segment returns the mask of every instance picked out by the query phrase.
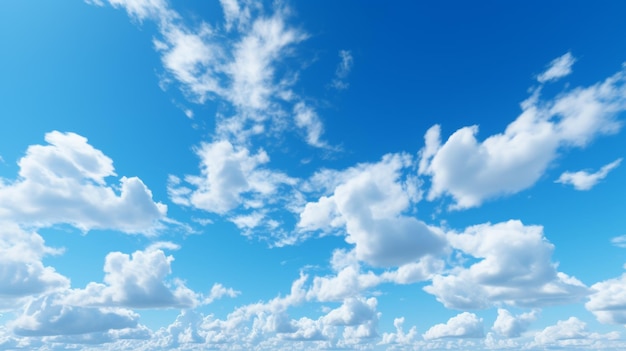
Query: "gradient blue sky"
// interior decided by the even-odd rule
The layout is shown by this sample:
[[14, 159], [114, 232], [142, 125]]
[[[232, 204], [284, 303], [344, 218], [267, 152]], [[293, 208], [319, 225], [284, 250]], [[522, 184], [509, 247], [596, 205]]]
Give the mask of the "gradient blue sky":
[[626, 5], [619, 1], [479, 2], [402, 2], [316, 1], [302, 2], [107, 0], [49, 2], [8, 0], [0, 2], [0, 284], [0, 350], [32, 349], [45, 350], [272, 350], [575, 349], [622, 350], [626, 348], [626, 200], [623, 125], [626, 108]]

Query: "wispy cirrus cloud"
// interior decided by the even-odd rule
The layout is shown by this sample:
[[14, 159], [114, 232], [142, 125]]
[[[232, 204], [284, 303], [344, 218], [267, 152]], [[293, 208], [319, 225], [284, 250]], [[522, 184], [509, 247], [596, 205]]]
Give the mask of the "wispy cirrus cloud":
[[349, 84], [346, 79], [351, 71], [354, 64], [354, 59], [350, 50], [340, 50], [339, 52], [340, 62], [337, 67], [335, 74], [335, 76], [332, 81], [331, 84], [332, 87], [338, 90], [343, 90], [348, 88]]

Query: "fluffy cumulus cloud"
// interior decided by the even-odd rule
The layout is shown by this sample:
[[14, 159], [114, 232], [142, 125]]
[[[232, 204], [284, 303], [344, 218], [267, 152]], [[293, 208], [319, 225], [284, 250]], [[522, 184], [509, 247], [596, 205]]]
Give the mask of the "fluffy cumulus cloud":
[[445, 241], [438, 230], [413, 217], [404, 214], [418, 197], [417, 186], [414, 179], [403, 175], [403, 171], [412, 165], [412, 158], [405, 154], [388, 154], [380, 162], [372, 164], [363, 164], [335, 175], [328, 181], [322, 176], [312, 177], [315, 181], [325, 183], [323, 187], [331, 189], [331, 194], [321, 196], [317, 202], [308, 202], [300, 214], [298, 226], [302, 232], [318, 230], [327, 231], [342, 229], [346, 234], [346, 242], [354, 244], [357, 259], [378, 266], [402, 265], [416, 260], [428, 254], [435, 253], [442, 249]]
[[46, 145], [33, 145], [28, 148], [26, 154], [19, 162], [19, 177], [13, 181], [0, 180], [0, 219], [6, 219], [34, 226], [46, 226], [58, 223], [70, 224], [84, 231], [95, 229], [112, 229], [130, 233], [152, 233], [162, 226], [162, 220], [166, 219], [167, 208], [163, 203], [153, 201], [151, 192], [138, 177], [122, 177], [118, 186], [107, 185], [105, 179], [116, 175], [114, 171], [112, 160], [100, 151], [89, 144], [86, 138], [76, 134], [53, 131], [45, 135]]
[[37, 233], [24, 230], [14, 223], [0, 222], [0, 282], [0, 310], [7, 309], [15, 309], [20, 306], [17, 302], [22, 298], [65, 289], [69, 287], [69, 279], [60, 274], [53, 268], [42, 264], [42, 258], [46, 255], [60, 254], [60, 250], [47, 247], [42, 237]]
[[[86, 288], [73, 290], [64, 300], [68, 305], [85, 306], [118, 306], [134, 308], [187, 308], [196, 306], [199, 302], [199, 296], [188, 288], [180, 280], [174, 280], [172, 287], [164, 280], [171, 272], [171, 263], [174, 259], [173, 256], [168, 256], [159, 248], [165, 245], [169, 249], [177, 248], [171, 244], [163, 244], [150, 247], [143, 251], [137, 251], [130, 255], [119, 252], [112, 252], [106, 256], [104, 268], [105, 275], [104, 280], [105, 284], [97, 283], [89, 283]], [[215, 294], [219, 294], [218, 290]]]
[[497, 317], [492, 328], [493, 331], [501, 335], [509, 338], [514, 337], [518, 337], [527, 330], [529, 325], [537, 318], [537, 311], [534, 311], [515, 316], [505, 309], [499, 308]]
[[622, 159], [620, 158], [604, 166], [596, 172], [592, 173], [586, 171], [568, 172], [563, 172], [556, 182], [564, 184], [569, 184], [573, 186], [576, 190], [589, 190], [594, 187], [597, 183], [605, 178], [611, 170], [615, 169], [621, 163]]
[[446, 338], [480, 338], [484, 337], [483, 324], [483, 320], [472, 313], [464, 312], [449, 319], [447, 323], [435, 325], [428, 330], [423, 335], [424, 339], [428, 340]]
[[551, 101], [541, 101], [539, 97], [540, 89], [536, 89], [532, 97], [522, 103], [522, 113], [501, 133], [489, 136], [482, 141], [477, 140], [478, 129], [476, 125], [462, 128], [456, 131], [442, 144], [440, 126], [432, 126], [425, 135], [425, 146], [422, 150], [419, 173], [431, 177], [431, 187], [427, 197], [431, 200], [449, 194], [455, 201], [451, 208], [461, 209], [479, 206], [484, 200], [508, 194], [513, 194], [528, 188], [537, 182], [557, 155], [558, 151], [570, 147], [583, 147], [597, 136], [618, 131], [620, 124], [616, 119], [617, 114], [626, 109], [626, 71], [622, 70], [603, 81], [588, 87], [576, 88], [559, 95]]
[[377, 319], [378, 314], [376, 311], [377, 302], [376, 298], [371, 298], [367, 299], [361, 298], [355, 298], [351, 297], [346, 299], [340, 307], [329, 312], [324, 318], [325, 322], [332, 325], [342, 325], [351, 326], [363, 324], [372, 320]]
[[580, 348], [585, 349], [606, 347], [609, 343], [595, 343], [599, 340], [614, 340], [619, 338], [619, 333], [615, 332], [611, 332], [606, 334], [592, 333], [588, 331], [586, 323], [575, 317], [571, 317], [568, 319], [559, 321], [554, 325], [546, 327], [545, 329], [535, 334], [534, 341], [530, 346], [540, 348], [550, 347], [573, 348]]
[[468, 267], [458, 266], [446, 274], [436, 275], [432, 280], [432, 284], [423, 288], [434, 296], [448, 308], [463, 309], [471, 309], [486, 308], [496, 303], [503, 303], [520, 306], [538, 306], [575, 301], [589, 293], [587, 287], [575, 278], [558, 271], [555, 263], [551, 262], [553, 247], [543, 236], [543, 228], [539, 226], [525, 226], [519, 221], [512, 221], [495, 224], [483, 224], [470, 227], [460, 234], [451, 233], [447, 236], [452, 247], [478, 260]]
[[589, 300], [584, 306], [593, 313], [600, 322], [614, 324], [626, 324], [626, 274], [622, 274], [620, 277], [614, 278], [599, 282], [591, 286], [592, 293], [589, 298]]
[[263, 166], [270, 161], [267, 153], [261, 149], [252, 154], [246, 147], [238, 147], [227, 141], [223, 140], [210, 143], [203, 143], [197, 148], [196, 152], [201, 161], [200, 175], [188, 175], [183, 180], [175, 176], [170, 176], [168, 190], [171, 200], [180, 205], [187, 206], [222, 215], [228, 214], [235, 210], [242, 210], [229, 219], [243, 229], [257, 227], [264, 225], [271, 228], [277, 225], [263, 214], [274, 207], [281, 207], [290, 202], [289, 194], [298, 181], [281, 172], [275, 171]]

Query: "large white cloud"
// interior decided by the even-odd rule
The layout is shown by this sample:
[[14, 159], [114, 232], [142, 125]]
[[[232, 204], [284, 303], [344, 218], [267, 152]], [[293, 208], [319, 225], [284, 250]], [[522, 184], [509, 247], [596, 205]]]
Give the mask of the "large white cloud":
[[[438, 230], [413, 217], [404, 214], [418, 197], [417, 186], [414, 179], [403, 176], [403, 172], [412, 165], [412, 158], [405, 154], [388, 154], [378, 163], [360, 165], [336, 175], [332, 181], [340, 180], [338, 184], [326, 184], [333, 195], [320, 197], [319, 201], [307, 203], [301, 213], [298, 226], [302, 232], [318, 230], [329, 231], [345, 228], [346, 242], [354, 244], [357, 258], [370, 264], [380, 266], [400, 265], [414, 261], [426, 255], [440, 251], [443, 247], [445, 241]], [[313, 178], [316, 182], [326, 177], [319, 175]]]
[[432, 280], [432, 284], [423, 288], [434, 296], [448, 308], [465, 309], [486, 308], [494, 304], [502, 303], [520, 306], [537, 306], [576, 301], [587, 294], [588, 290], [579, 280], [557, 271], [557, 265], [551, 261], [553, 246], [543, 237], [543, 228], [539, 226], [525, 226], [519, 221], [512, 220], [504, 223], [478, 225], [470, 227], [460, 234], [451, 233], [447, 236], [452, 247], [478, 260], [466, 268], [461, 265], [451, 270], [449, 274], [436, 275]]
[[0, 180], [0, 219], [5, 219], [33, 226], [46, 226], [58, 223], [70, 224], [84, 231], [95, 229], [112, 229], [130, 233], [152, 233], [163, 225], [161, 221], [166, 219], [167, 206], [161, 203], [153, 201], [151, 192], [138, 177], [121, 177], [119, 186], [108, 186], [105, 179], [116, 175], [114, 171], [112, 160], [89, 144], [86, 138], [76, 134], [53, 131], [44, 136], [49, 145], [32, 145], [28, 147], [26, 154], [19, 162], [19, 176], [15, 181]]
[[86, 288], [73, 290], [63, 301], [67, 304], [81, 306], [116, 306], [136, 308], [185, 308], [194, 307], [199, 304], [199, 295], [190, 290], [180, 280], [174, 280], [173, 284], [168, 283], [165, 279], [171, 272], [171, 263], [174, 259], [172, 255], [168, 256], [159, 247], [166, 246], [171, 249], [176, 248], [173, 244], [163, 244], [150, 247], [143, 251], [136, 251], [131, 255], [118, 252], [109, 253], [106, 257], [104, 268], [105, 275], [104, 280], [105, 284], [97, 283], [89, 283]]
[[626, 71], [622, 70], [604, 81], [588, 87], [573, 89], [545, 102], [539, 99], [540, 89], [535, 90], [534, 95], [522, 104], [522, 113], [501, 133], [490, 136], [482, 141], [477, 140], [478, 126], [463, 127], [454, 133], [441, 145], [440, 128], [437, 124], [427, 132], [425, 138], [426, 144], [421, 153], [419, 174], [431, 176], [431, 187], [427, 197], [432, 200], [446, 194], [452, 196], [455, 202], [453, 208], [461, 209], [479, 206], [484, 200], [521, 191], [530, 187], [544, 174], [548, 166], [557, 156], [558, 150], [569, 147], [583, 147], [599, 135], [617, 132], [621, 124], [616, 119], [617, 114], [626, 109]]
[[444, 338], [480, 338], [484, 337], [483, 325], [483, 321], [474, 314], [466, 312], [460, 314], [449, 319], [447, 323], [435, 325], [428, 330], [423, 335], [424, 339], [428, 340]]
[[0, 283], [0, 309], [14, 310], [20, 307], [19, 301], [25, 297], [67, 289], [70, 283], [69, 279], [55, 271], [53, 267], [43, 266], [42, 259], [45, 255], [59, 254], [61, 251], [46, 246], [42, 237], [38, 233], [25, 231], [15, 224], [7, 222], [0, 222]]

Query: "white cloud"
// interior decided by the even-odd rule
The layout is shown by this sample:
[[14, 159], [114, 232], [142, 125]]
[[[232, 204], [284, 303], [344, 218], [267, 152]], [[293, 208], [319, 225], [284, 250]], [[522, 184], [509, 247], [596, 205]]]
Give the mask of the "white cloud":
[[323, 317], [323, 321], [331, 325], [340, 325], [349, 326], [360, 325], [378, 318], [378, 313], [376, 310], [377, 302], [376, 298], [365, 299], [361, 297], [351, 297], [346, 299], [340, 307], [331, 311], [325, 316]]
[[299, 102], [294, 107], [294, 117], [296, 126], [305, 130], [307, 143], [313, 146], [320, 147], [326, 146], [326, 143], [320, 139], [323, 132], [323, 125], [315, 111], [303, 102]]
[[215, 283], [212, 287], [208, 297], [206, 297], [202, 303], [209, 304], [225, 296], [233, 298], [239, 295], [241, 292], [233, 289], [224, 287], [221, 283]]
[[543, 236], [543, 228], [539, 226], [525, 226], [519, 221], [512, 220], [504, 223], [478, 225], [467, 228], [463, 234], [449, 233], [448, 239], [452, 247], [479, 260], [467, 268], [460, 266], [453, 268], [448, 275], [436, 275], [432, 280], [432, 284], [423, 288], [434, 296], [448, 308], [463, 309], [471, 309], [486, 308], [492, 305], [502, 303], [519, 306], [538, 306], [575, 301], [586, 295], [589, 291], [579, 280], [557, 271], [556, 264], [551, 262], [553, 247]]
[[385, 281], [393, 282], [399, 284], [410, 284], [422, 281], [425, 281], [433, 277], [434, 274], [440, 273], [444, 270], [445, 264], [443, 260], [430, 256], [425, 256], [418, 260], [418, 262], [411, 262], [400, 266], [395, 270], [383, 272], [380, 277]]
[[339, 175], [335, 178], [345, 180], [332, 189], [332, 195], [320, 197], [319, 201], [307, 203], [301, 213], [298, 228], [304, 232], [316, 230], [328, 230], [345, 225], [346, 242], [355, 245], [356, 258], [376, 266], [389, 266], [400, 265], [414, 261], [426, 255], [440, 251], [444, 245], [444, 239], [437, 229], [429, 226], [415, 218], [403, 214], [417, 198], [415, 191], [414, 179], [403, 177], [403, 172], [412, 165], [412, 158], [405, 154], [388, 154], [380, 162], [373, 164], [362, 164], [344, 172], [351, 176]]
[[[169, 12], [167, 8], [167, 2], [164, 0], [109, 0], [112, 6], [116, 7], [123, 7], [131, 17], [141, 20], [148, 18], [154, 18], [167, 17]], [[99, 0], [97, 3], [101, 3]]]
[[144, 251], [136, 251], [130, 256], [120, 252], [111, 252], [106, 256], [104, 269], [105, 275], [104, 280], [105, 284], [90, 282], [85, 289], [72, 290], [70, 294], [65, 298], [64, 302], [71, 305], [80, 306], [116, 306], [136, 308], [186, 308], [193, 307], [199, 304], [199, 296], [188, 288], [180, 280], [174, 280], [173, 287], [165, 281], [166, 276], [171, 274], [171, 262], [175, 259], [171, 256], [166, 256], [164, 252], [156, 246], [149, 248]]
[[626, 289], [623, 288], [626, 286], [626, 273], [619, 277], [599, 282], [591, 286], [593, 293], [589, 296], [589, 300], [585, 305], [586, 309], [593, 313], [600, 322], [614, 324], [626, 324]]
[[611, 243], [617, 247], [626, 248], [626, 235], [622, 235], [620, 236], [614, 237], [611, 239]]
[[537, 76], [537, 80], [541, 83], [549, 82], [550, 81], [554, 81], [571, 74], [572, 70], [571, 68], [576, 60], [570, 52], [569, 52], [557, 58], [550, 62], [550, 64], [546, 71]]
[[226, 97], [237, 107], [245, 109], [268, 109], [271, 96], [282, 91], [280, 85], [274, 85], [274, 64], [285, 54], [288, 47], [305, 39], [306, 35], [294, 29], [287, 27], [283, 13], [279, 10], [271, 17], [261, 17], [254, 20], [250, 31], [244, 34], [239, 42], [234, 45], [233, 60], [224, 68], [232, 80]]
[[349, 85], [345, 80], [349, 74], [352, 69], [354, 62], [353, 56], [349, 50], [339, 50], [339, 56], [341, 60], [336, 70], [334, 79], [331, 84], [332, 87], [338, 90], [348, 89]]
[[[264, 215], [275, 207], [283, 210], [293, 198], [290, 193], [298, 181], [280, 172], [274, 171], [263, 166], [270, 161], [267, 153], [261, 149], [254, 155], [247, 148], [235, 146], [228, 141], [223, 140], [210, 143], [203, 143], [195, 150], [201, 161], [200, 170], [200, 175], [187, 175], [184, 182], [176, 176], [170, 176], [168, 184], [168, 192], [172, 201], [177, 204], [191, 207], [222, 215], [238, 210], [252, 210], [243, 214], [239, 212], [228, 218], [239, 227], [246, 230], [264, 226], [273, 229], [278, 223]], [[276, 230], [273, 234], [276, 236], [280, 234]]]
[[[299, 68], [282, 70], [285, 59], [295, 54], [292, 47], [308, 38], [306, 33], [289, 25], [287, 21], [290, 11], [280, 3], [274, 3], [271, 11], [264, 11], [263, 6], [248, 1], [220, 0], [225, 19], [224, 31], [203, 22], [195, 28], [190, 28], [181, 20], [181, 16], [164, 1], [156, 0], [109, 0], [113, 7], [124, 8], [131, 17], [139, 20], [150, 19], [156, 21], [162, 38], [153, 39], [155, 48], [160, 54], [163, 66], [167, 73], [162, 81], [176, 80], [189, 98], [201, 103], [209, 99], [220, 98], [235, 110], [219, 113], [216, 129], [221, 138], [245, 142], [249, 137], [270, 131], [276, 132], [291, 128], [285, 118], [301, 99], [291, 88], [297, 81]], [[296, 113], [295, 120], [299, 123], [297, 127], [306, 129], [306, 141], [314, 146], [321, 147], [326, 146], [320, 139], [323, 127], [314, 110], [309, 107], [306, 114]], [[345, 77], [351, 66], [351, 56], [342, 50], [342, 63], [336, 73]]]
[[[576, 348], [586, 349], [607, 347], [609, 344], [596, 342], [602, 340], [616, 340], [621, 336], [616, 332], [611, 332], [604, 334], [592, 333], [587, 330], [587, 324], [575, 317], [570, 317], [569, 319], [557, 321], [557, 324], [547, 327], [543, 330], [535, 334], [534, 342], [529, 345], [533, 348], [558, 347], [567, 349]], [[609, 349], [619, 349], [622, 347], [612, 348]]]
[[554, 100], [545, 102], [539, 101], [539, 89], [535, 90], [534, 95], [522, 104], [523, 111], [517, 119], [508, 125], [504, 132], [490, 136], [481, 142], [477, 140], [478, 126], [464, 127], [453, 133], [445, 143], [441, 144], [439, 126], [432, 127], [425, 135], [426, 145], [421, 152], [419, 174], [431, 176], [431, 187], [427, 199], [433, 200], [446, 194], [451, 195], [455, 202], [451, 207], [461, 209], [479, 206], [486, 199], [519, 192], [532, 186], [545, 172], [548, 166], [555, 158], [559, 150], [569, 147], [583, 147], [597, 136], [616, 132], [621, 124], [615, 120], [617, 114], [626, 109], [626, 71], [622, 70], [604, 81], [585, 88], [577, 88], [557, 96]]
[[537, 318], [537, 311], [534, 311], [515, 316], [513, 315], [506, 309], [498, 308], [498, 315], [496, 320], [493, 325], [492, 330], [499, 334], [508, 338], [518, 337], [527, 330], [529, 325]]
[[9, 322], [9, 326], [16, 335], [29, 336], [62, 335], [81, 334], [136, 327], [139, 315], [127, 309], [113, 308], [98, 308], [71, 306], [60, 303], [59, 295], [48, 295], [31, 301], [27, 306], [23, 314], [13, 321]]
[[225, 27], [227, 30], [231, 30], [232, 26], [237, 23], [240, 25], [239, 30], [242, 30], [242, 26], [248, 23], [250, 19], [250, 9], [247, 5], [241, 6], [238, 0], [220, 0], [221, 5], [224, 13], [225, 21]]
[[140, 233], [151, 234], [164, 225], [160, 222], [166, 219], [167, 206], [159, 202], [154, 202], [150, 191], [138, 177], [121, 177], [119, 187], [106, 185], [105, 178], [115, 176], [112, 160], [89, 144], [86, 138], [76, 134], [53, 131], [46, 134], [45, 139], [49, 145], [32, 145], [28, 147], [26, 154], [19, 162], [19, 177], [13, 182], [0, 181], [0, 198], [4, 199], [0, 204], [0, 217], [32, 226], [47, 226], [57, 223], [68, 223], [84, 231], [95, 229], [112, 229], [130, 233]]
[[593, 187], [600, 181], [606, 177], [610, 171], [618, 167], [622, 160], [621, 158], [620, 158], [604, 166], [598, 171], [594, 173], [590, 173], [586, 171], [568, 172], [563, 172], [556, 182], [564, 184], [569, 184], [573, 185], [576, 190], [589, 190]]
[[403, 327], [405, 320], [404, 316], [400, 318], [394, 318], [394, 326], [396, 329], [395, 333], [383, 333], [382, 339], [380, 344], [387, 345], [392, 344], [409, 345], [414, 343], [419, 335], [415, 326], [411, 327], [408, 333], [404, 333]]
[[464, 312], [449, 319], [447, 323], [435, 325], [425, 332], [423, 336], [426, 340], [445, 338], [480, 338], [484, 337], [482, 317], [479, 319], [475, 314]]
[[70, 283], [69, 279], [58, 273], [52, 267], [44, 266], [41, 260], [46, 255], [60, 254], [60, 250], [56, 250], [46, 246], [42, 237], [34, 232], [28, 232], [20, 228], [16, 224], [5, 222], [0, 222], [0, 282], [0, 310], [9, 309], [14, 310], [22, 306], [17, 302], [25, 297], [62, 290], [68, 288]]

